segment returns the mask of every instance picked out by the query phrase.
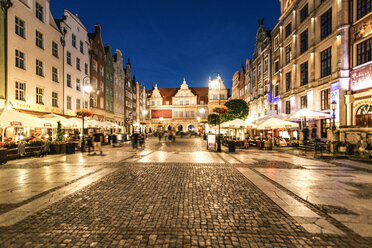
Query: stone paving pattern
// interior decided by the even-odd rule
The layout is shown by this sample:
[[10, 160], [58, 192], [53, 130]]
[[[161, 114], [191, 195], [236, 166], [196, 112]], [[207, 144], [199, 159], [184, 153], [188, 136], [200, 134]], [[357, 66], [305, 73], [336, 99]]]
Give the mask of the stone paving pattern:
[[[371, 247], [372, 239], [353, 235], [313, 234], [306, 231], [297, 221], [274, 202], [255, 185], [236, 169], [243, 165], [226, 163], [223, 155], [216, 158], [221, 163], [172, 162], [164, 163], [138, 162], [158, 151], [171, 152], [171, 157], [186, 151], [195, 152], [203, 150], [204, 144], [201, 140], [189, 142], [185, 140], [174, 144], [152, 142], [143, 150], [131, 156], [125, 155], [126, 160], [120, 161], [118, 157], [111, 163], [107, 162], [111, 160], [105, 156], [100, 164], [97, 157], [97, 164], [103, 167], [114, 167], [118, 169], [113, 173], [79, 191], [72, 194], [12, 226], [0, 227], [0, 247]], [[245, 156], [237, 154], [236, 164]], [[260, 161], [259, 164], [266, 163], [261, 169], [268, 166], [267, 161]], [[299, 168], [292, 164], [285, 168]], [[259, 155], [251, 154], [260, 160]]]

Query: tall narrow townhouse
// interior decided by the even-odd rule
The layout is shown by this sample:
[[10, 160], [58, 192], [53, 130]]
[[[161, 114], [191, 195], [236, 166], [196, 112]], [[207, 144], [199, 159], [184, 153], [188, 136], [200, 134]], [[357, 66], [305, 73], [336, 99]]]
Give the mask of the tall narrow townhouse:
[[239, 99], [239, 86], [240, 72], [238, 69], [234, 74], [232, 80], [232, 88], [231, 99]]
[[141, 83], [136, 82], [136, 93], [137, 97], [136, 106], [137, 104], [136, 110], [137, 114], [137, 118], [136, 122], [140, 124], [140, 122], [145, 120], [146, 114], [145, 109], [146, 111], [146, 105], [145, 98], [144, 96], [146, 95], [145, 86]]
[[345, 97], [346, 105], [347, 126], [359, 126], [357, 130], [361, 131], [362, 129], [366, 130], [368, 126], [372, 126], [372, 6], [371, 1], [365, 0], [353, 0], [350, 15], [351, 15], [352, 25], [350, 35], [350, 45], [351, 75], [350, 90]]
[[102, 40], [101, 31], [101, 26], [97, 24], [95, 27], [95, 32], [88, 34], [91, 49], [90, 54], [90, 83], [93, 90], [90, 95], [90, 103], [91, 109], [93, 113], [93, 119], [101, 121], [104, 121], [106, 112], [105, 111], [105, 51]]
[[6, 97], [6, 55], [7, 57], [6, 48], [6, 33], [5, 35], [6, 29], [5, 30], [6, 20], [6, 13], [9, 6], [6, 6], [6, 1], [4, 0], [0, 0], [0, 31], [0, 109], [3, 109], [5, 105]]
[[[131, 106], [132, 120], [133, 126], [137, 126], [138, 125], [137, 118], [137, 99], [138, 101], [137, 94], [137, 89], [138, 81], [136, 81], [135, 75], [134, 75], [131, 81], [130, 88], [132, 96], [132, 100], [130, 104], [132, 107]], [[134, 131], [134, 130], [135, 129], [131, 130]]]
[[121, 126], [121, 130], [124, 130], [124, 103], [125, 105], [124, 98], [124, 94], [125, 74], [123, 66], [123, 56], [122, 52], [118, 49], [116, 49], [114, 56], [114, 121], [117, 125]]
[[266, 30], [262, 20], [259, 21], [259, 26], [256, 35], [256, 39], [255, 48], [252, 59], [247, 65], [246, 82], [248, 94], [246, 94], [246, 99], [248, 103], [249, 109], [249, 118], [255, 118], [270, 114], [271, 90], [271, 31]]
[[62, 46], [61, 41], [62, 35], [50, 11], [49, 0], [15, 0], [12, 7], [8, 11], [8, 71], [8, 77], [7, 94], [9, 104], [18, 109], [35, 114], [52, 113], [63, 114], [63, 82], [62, 77], [63, 61]]
[[[292, 114], [303, 108], [333, 114], [331, 110], [332, 101], [336, 103], [335, 114], [336, 125], [344, 125], [346, 121], [346, 110], [344, 102], [344, 95], [349, 89], [349, 50], [348, 46], [349, 40], [349, 0], [316, 0], [312, 1], [304, 0], [281, 0], [281, 15], [279, 19], [279, 32], [276, 36], [279, 40], [280, 57], [279, 61], [280, 73], [280, 85], [281, 113]], [[331, 123], [330, 119], [308, 121], [307, 125], [317, 137], [326, 138], [328, 129]]]
[[272, 88], [271, 95], [272, 93], [271, 102], [271, 107], [272, 113], [273, 115], [277, 115], [281, 113], [281, 101], [279, 92], [280, 86], [281, 80], [280, 82], [282, 72], [281, 72], [280, 68], [280, 64], [281, 62], [279, 42], [280, 38], [280, 26], [278, 23], [273, 29], [271, 32], [271, 62], [270, 60], [271, 66], [272, 82], [271, 86]]
[[110, 122], [114, 122], [114, 59], [112, 53], [112, 47], [109, 45], [105, 47], [105, 55], [106, 53], [105, 60], [105, 109], [106, 113], [105, 116], [105, 120]]
[[124, 100], [125, 104], [124, 107], [125, 123], [125, 127], [126, 133], [130, 134], [132, 132], [133, 116], [133, 92], [132, 81], [131, 66], [130, 59], [128, 59], [127, 63], [126, 63], [124, 71], [125, 71], [125, 83], [124, 90], [125, 96]]
[[63, 18], [56, 21], [63, 35], [62, 50], [64, 66], [63, 72], [64, 76], [63, 104], [64, 110], [64, 114], [70, 116], [76, 116], [76, 111], [84, 107], [89, 107], [89, 93], [84, 91], [84, 86], [90, 84], [89, 67], [89, 57], [90, 45], [88, 37], [88, 32], [78, 16], [72, 13], [68, 10], [64, 10]]

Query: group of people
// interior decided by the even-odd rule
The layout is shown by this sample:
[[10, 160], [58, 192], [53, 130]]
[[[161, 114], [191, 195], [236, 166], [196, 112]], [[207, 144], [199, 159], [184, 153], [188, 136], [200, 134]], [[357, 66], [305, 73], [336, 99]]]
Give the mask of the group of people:
[[133, 149], [137, 149], [139, 145], [142, 148], [144, 146], [145, 140], [145, 134], [142, 133], [140, 134], [136, 132], [132, 134], [131, 139]]
[[172, 132], [167, 133], [169, 132], [159, 132], [158, 136], [159, 140], [159, 143], [164, 136], [164, 140], [167, 141], [167, 140], [172, 141], [174, 142], [176, 138], [176, 132], [174, 131], [170, 131]]
[[91, 154], [91, 150], [93, 147], [93, 154], [91, 155], [96, 155], [96, 152], [99, 152], [101, 156], [102, 154], [103, 156], [102, 144], [104, 140], [104, 136], [103, 133], [101, 133], [99, 129], [96, 129], [94, 133], [90, 132], [88, 138], [87, 142], [88, 148], [88, 154]]

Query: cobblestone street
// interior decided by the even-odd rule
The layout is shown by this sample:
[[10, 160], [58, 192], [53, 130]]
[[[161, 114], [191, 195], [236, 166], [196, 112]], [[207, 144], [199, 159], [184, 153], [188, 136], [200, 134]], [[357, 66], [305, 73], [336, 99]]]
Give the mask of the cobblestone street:
[[263, 152], [256, 150], [243, 151], [233, 154], [208, 152], [205, 147], [207, 143], [199, 138], [178, 138], [175, 143], [153, 139], [147, 141], [146, 147], [135, 151], [127, 145], [122, 148], [105, 148], [106, 156], [91, 157], [79, 154], [67, 156], [49, 156], [37, 160], [31, 159], [11, 162], [0, 169], [0, 247], [370, 247], [372, 240], [371, 174], [367, 171], [299, 157], [279, 152]]

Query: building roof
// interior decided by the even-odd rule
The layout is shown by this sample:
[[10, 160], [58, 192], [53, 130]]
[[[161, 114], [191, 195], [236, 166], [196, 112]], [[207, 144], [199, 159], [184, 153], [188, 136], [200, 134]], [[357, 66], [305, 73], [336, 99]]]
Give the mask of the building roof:
[[[204, 100], [204, 104], [208, 104], [208, 98], [209, 88], [207, 87], [190, 87], [191, 92], [197, 96], [197, 104], [200, 104], [202, 100], [203, 102]], [[163, 98], [163, 105], [166, 105], [167, 100], [168, 101], [170, 106], [171, 104], [172, 106], [172, 97], [177, 93], [180, 88], [158, 88], [158, 89], [160, 93]], [[146, 90], [147, 95], [151, 95], [152, 94], [152, 90]]]

